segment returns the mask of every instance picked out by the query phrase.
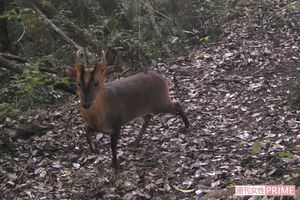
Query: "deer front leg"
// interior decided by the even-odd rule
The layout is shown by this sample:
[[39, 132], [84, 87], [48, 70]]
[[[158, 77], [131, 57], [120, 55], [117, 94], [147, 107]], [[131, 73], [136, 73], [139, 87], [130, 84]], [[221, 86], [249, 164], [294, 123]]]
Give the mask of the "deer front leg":
[[91, 128], [87, 127], [86, 130], [86, 138], [88, 143], [89, 143], [91, 151], [94, 153], [97, 153], [98, 152], [93, 141], [92, 137], [94, 132]]
[[112, 159], [112, 165], [116, 173], [118, 168], [117, 151], [117, 145], [120, 133], [120, 128], [115, 128], [111, 136], [111, 141], [110, 145], [111, 143]]

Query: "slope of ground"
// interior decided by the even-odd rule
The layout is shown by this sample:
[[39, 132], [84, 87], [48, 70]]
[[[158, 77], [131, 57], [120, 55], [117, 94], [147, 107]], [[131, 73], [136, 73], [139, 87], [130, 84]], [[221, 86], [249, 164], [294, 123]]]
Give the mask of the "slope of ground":
[[[254, 5], [240, 5], [243, 9], [241, 17], [225, 25], [225, 34], [219, 42], [203, 46], [187, 57], [180, 57], [170, 66], [160, 63], [155, 68], [167, 78], [174, 98], [181, 102], [192, 124], [188, 132], [181, 131], [182, 122], [174, 115], [160, 115], [154, 117], [139, 147], [135, 148], [129, 146], [136, 136], [140, 126], [134, 122], [123, 128], [118, 150], [120, 161], [120, 172], [116, 177], [111, 167], [111, 156], [109, 148], [109, 137], [100, 133], [96, 137], [99, 154], [95, 155], [90, 152], [84, 136], [84, 125], [79, 115], [79, 103], [75, 100], [60, 107], [51, 107], [17, 121], [8, 120], [1, 127], [5, 134], [1, 134], [0, 180], [0, 197], [4, 199], [154, 199], [192, 199], [207, 198], [206, 192], [213, 196], [213, 189], [221, 190], [234, 184], [263, 184], [268, 183], [279, 184], [299, 177], [300, 139], [298, 110], [292, 108], [290, 104], [294, 86], [299, 78], [300, 43], [299, 34], [300, 5], [296, 2], [289, 3], [280, 1], [265, 7]], [[41, 134], [28, 138], [16, 138], [12, 127], [36, 122], [52, 128]], [[227, 199], [233, 192], [212, 197]]]

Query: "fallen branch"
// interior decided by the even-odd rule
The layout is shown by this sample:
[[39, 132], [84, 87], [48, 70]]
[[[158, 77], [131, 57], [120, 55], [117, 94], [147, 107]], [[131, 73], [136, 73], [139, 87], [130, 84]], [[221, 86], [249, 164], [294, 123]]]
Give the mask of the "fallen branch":
[[[10, 61], [12, 60], [16, 60], [28, 63], [26, 60], [20, 57], [10, 54], [4, 54], [0, 53], [0, 63], [1, 67], [15, 72], [19, 74], [23, 73], [24, 70], [27, 69], [33, 68], [31, 64], [29, 62], [29, 65], [23, 64], [18, 64], [14, 62]], [[39, 71], [42, 72], [47, 72], [53, 74], [58, 74], [58, 72], [56, 70], [50, 69], [46, 67], [39, 67]]]
[[[33, 69], [33, 66], [29, 65], [22, 64], [18, 64], [8, 59], [7, 59], [0, 55], [0, 67], [3, 68], [10, 70], [19, 74], [21, 74], [27, 69]], [[54, 88], [63, 90], [64, 91], [73, 94], [75, 94], [75, 86], [73, 82], [71, 85], [69, 85], [63, 82], [62, 79], [56, 76], [55, 77], [48, 75], [50, 76], [52, 81], [47, 84], [54, 85]], [[45, 72], [58, 75], [57, 74], [59, 73], [55, 70], [44, 67], [40, 67], [39, 70], [41, 72]]]
[[[102, 43], [98, 40], [96, 38], [93, 34], [87, 32], [82, 30], [78, 25], [73, 23], [72, 21], [67, 18], [63, 16], [60, 16], [58, 22], [61, 22], [60, 25], [66, 28], [65, 35], [68, 33], [74, 36], [75, 35], [77, 41], [81, 41], [81, 43], [86, 44], [91, 47], [94, 51], [100, 51], [102, 48]], [[50, 18], [58, 14], [56, 9], [51, 5], [53, 4], [46, 4], [40, 1], [35, 0], [33, 1], [37, 8], [45, 15], [48, 14], [48, 18], [50, 14]], [[96, 15], [95, 13], [92, 13], [93, 16], [96, 20]], [[69, 3], [71, 2], [66, 1]], [[97, 20], [101, 20], [99, 19], [97, 19]]]
[[66, 18], [64, 17], [63, 17], [59, 20], [64, 23], [64, 25], [67, 29], [68, 30], [72, 31], [76, 36], [77, 40], [82, 41], [86, 44], [90, 46], [92, 50], [96, 51], [100, 51], [102, 49], [102, 45], [100, 41], [96, 39], [91, 34], [84, 31], [77, 25], [72, 22]]
[[24, 69], [25, 67], [26, 69], [26, 65], [22, 64], [17, 64], [13, 62], [8, 59], [7, 59], [2, 56], [0, 56], [0, 66], [3, 68], [5, 68], [20, 74], [23, 73]]
[[50, 20], [44, 15], [40, 9], [36, 6], [34, 2], [32, 2], [33, 7], [34, 9], [39, 15], [44, 22], [59, 35], [61, 36], [64, 41], [70, 44], [76, 48], [78, 50], [80, 50], [84, 48], [82, 47], [78, 44], [72, 39], [69, 37], [62, 31]]
[[10, 60], [14, 60], [22, 63], [26, 63], [28, 61], [26, 59], [19, 56], [8, 53], [0, 53], [0, 57], [1, 56], [5, 58]]

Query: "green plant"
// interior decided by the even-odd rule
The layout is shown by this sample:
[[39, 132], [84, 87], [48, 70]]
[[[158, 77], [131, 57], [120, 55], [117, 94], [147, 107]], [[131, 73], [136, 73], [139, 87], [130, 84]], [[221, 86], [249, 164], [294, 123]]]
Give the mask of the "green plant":
[[248, 143], [244, 141], [241, 141], [239, 144], [240, 147], [242, 148], [246, 147]]
[[16, 106], [14, 103], [1, 103], [0, 106], [0, 121], [6, 118], [7, 117], [13, 118], [17, 116], [20, 112], [20, 111]]
[[22, 76], [17, 78], [12, 84], [15, 89], [16, 93], [16, 101], [17, 107], [18, 107], [22, 109], [35, 105], [36, 103], [38, 104], [45, 103], [49, 103], [50, 101], [49, 96], [50, 98], [49, 92], [51, 88], [46, 83], [50, 80], [44, 75], [39, 72], [38, 68], [37, 68], [29, 70], [25, 70], [25, 71]]
[[12, 10], [8, 10], [4, 11], [2, 15], [0, 15], [1, 20], [2, 19], [13, 20], [20, 20], [21, 17], [20, 14], [17, 13], [15, 9], [10, 9]]
[[262, 143], [258, 141], [254, 142], [254, 143], [252, 147], [252, 154], [255, 155], [260, 153], [262, 147]]
[[23, 71], [25, 72], [21, 75], [15, 75], [11, 76], [9, 83], [7, 83], [1, 88], [0, 93], [1, 107], [0, 119], [3, 119], [5, 117], [13, 117], [20, 113], [20, 112], [25, 110], [29, 108], [34, 108], [40, 105], [57, 101], [59, 96], [56, 91], [54, 93], [52, 86], [48, 83], [52, 81], [49, 77], [39, 72], [38, 67], [33, 69]]
[[282, 158], [290, 158], [294, 156], [294, 154], [292, 152], [288, 151], [281, 151], [283, 152], [278, 152], [278, 156]]

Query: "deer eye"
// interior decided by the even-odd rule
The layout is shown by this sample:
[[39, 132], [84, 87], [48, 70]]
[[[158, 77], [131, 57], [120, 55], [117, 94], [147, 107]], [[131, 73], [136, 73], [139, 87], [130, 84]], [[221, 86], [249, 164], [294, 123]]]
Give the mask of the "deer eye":
[[82, 85], [79, 83], [77, 83], [77, 86], [80, 87]]
[[99, 86], [99, 82], [98, 81], [94, 83], [94, 87], [98, 87]]

